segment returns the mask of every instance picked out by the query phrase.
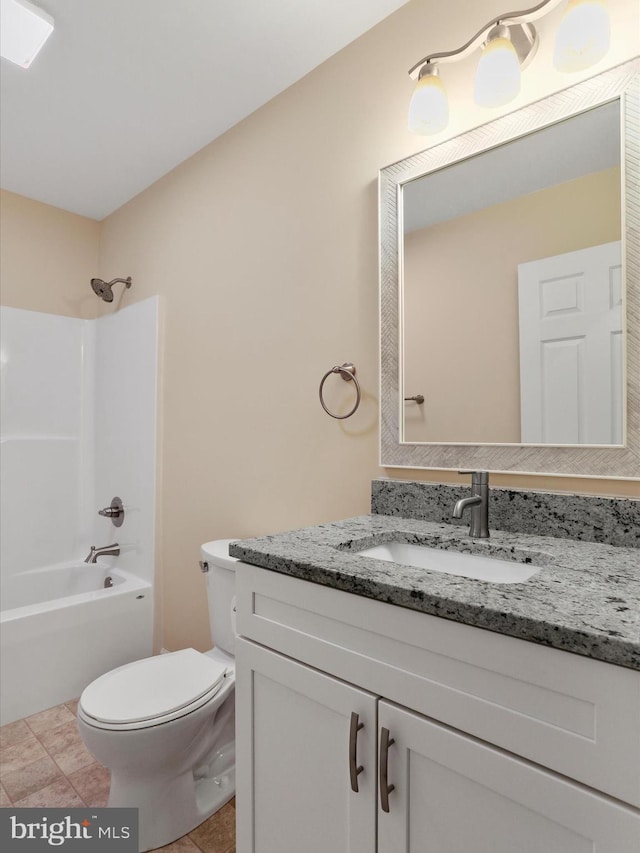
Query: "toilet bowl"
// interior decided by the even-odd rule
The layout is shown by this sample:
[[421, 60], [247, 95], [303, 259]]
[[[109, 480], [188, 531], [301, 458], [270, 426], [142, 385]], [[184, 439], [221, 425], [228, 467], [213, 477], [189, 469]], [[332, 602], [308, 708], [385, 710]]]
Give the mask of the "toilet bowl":
[[202, 567], [205, 572], [212, 634], [216, 646], [206, 653], [185, 649], [133, 662], [102, 675], [86, 687], [79, 700], [77, 721], [80, 734], [89, 752], [112, 773], [108, 807], [136, 807], [139, 815], [139, 850], [144, 851], [165, 845], [188, 833], [225, 804], [235, 794], [235, 595], [235, 560], [227, 555], [230, 540], [218, 540], [202, 546]]

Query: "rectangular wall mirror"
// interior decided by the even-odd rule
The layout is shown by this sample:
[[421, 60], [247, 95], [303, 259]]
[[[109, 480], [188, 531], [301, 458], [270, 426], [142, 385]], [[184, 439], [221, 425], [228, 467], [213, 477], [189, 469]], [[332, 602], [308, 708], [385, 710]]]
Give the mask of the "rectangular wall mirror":
[[639, 62], [635, 60], [380, 171], [381, 369], [381, 464], [404, 467], [466, 468], [603, 477], [636, 477], [640, 475], [639, 257], [640, 179], [640, 101]]

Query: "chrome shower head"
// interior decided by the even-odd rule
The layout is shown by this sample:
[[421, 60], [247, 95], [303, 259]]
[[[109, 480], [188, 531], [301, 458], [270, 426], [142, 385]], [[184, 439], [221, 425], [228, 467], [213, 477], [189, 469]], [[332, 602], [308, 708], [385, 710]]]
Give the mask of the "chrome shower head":
[[91, 286], [95, 294], [104, 301], [109, 303], [113, 301], [114, 296], [113, 295], [112, 286], [116, 283], [124, 283], [127, 289], [131, 287], [132, 280], [130, 276], [125, 279], [123, 278], [117, 278], [107, 282], [103, 281], [102, 279], [96, 278], [91, 279]]
[[113, 293], [109, 284], [98, 278], [94, 278], [90, 280], [92, 288], [95, 294], [106, 302], [113, 302]]

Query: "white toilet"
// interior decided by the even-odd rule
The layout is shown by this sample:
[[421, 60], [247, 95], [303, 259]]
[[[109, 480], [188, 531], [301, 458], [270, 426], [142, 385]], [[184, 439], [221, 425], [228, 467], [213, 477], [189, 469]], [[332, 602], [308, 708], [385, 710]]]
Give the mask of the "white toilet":
[[229, 540], [218, 540], [202, 545], [202, 563], [206, 578], [212, 636], [215, 646], [205, 654], [189, 649], [140, 660], [115, 669], [97, 678], [82, 692], [78, 707], [78, 727], [85, 745], [98, 761], [111, 771], [109, 807], [136, 807], [139, 811], [139, 850], [144, 851], [165, 845], [191, 831], [233, 797], [235, 790], [235, 566], [238, 561], [228, 555]]

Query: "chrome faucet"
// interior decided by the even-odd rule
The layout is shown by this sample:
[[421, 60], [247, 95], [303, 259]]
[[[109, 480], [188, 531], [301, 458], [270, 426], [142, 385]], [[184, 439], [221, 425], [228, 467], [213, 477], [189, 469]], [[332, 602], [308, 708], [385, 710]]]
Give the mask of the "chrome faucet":
[[488, 520], [489, 474], [485, 471], [460, 471], [461, 474], [471, 474], [471, 497], [459, 499], [455, 504], [453, 511], [453, 518], [462, 518], [464, 511], [467, 507], [471, 507], [471, 513], [469, 535], [474, 538], [489, 538]]
[[84, 562], [89, 564], [93, 564], [97, 562], [98, 557], [110, 555], [117, 556], [120, 554], [120, 548], [117, 542], [109, 546], [97, 547], [92, 544], [89, 554], [85, 559]]

